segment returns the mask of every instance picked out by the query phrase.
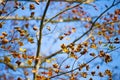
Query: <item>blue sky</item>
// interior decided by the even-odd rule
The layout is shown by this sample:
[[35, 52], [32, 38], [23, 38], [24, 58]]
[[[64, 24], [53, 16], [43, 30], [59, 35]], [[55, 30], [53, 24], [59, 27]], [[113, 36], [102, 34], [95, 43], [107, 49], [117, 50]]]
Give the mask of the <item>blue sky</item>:
[[[51, 54], [60, 49], [60, 45], [64, 43], [66, 45], [70, 43], [84, 33], [87, 29], [85, 28], [84, 27], [85, 22], [78, 21], [76, 22], [68, 22], [54, 23], [55, 24], [49, 23], [44, 27], [43, 32], [42, 44], [41, 53], [42, 56], [47, 56]], [[112, 70], [117, 75], [119, 75], [120, 73], [119, 68], [120, 68], [119, 64], [120, 66], [119, 60], [120, 62], [119, 55], [119, 50], [112, 52], [115, 54], [112, 54], [113, 61], [107, 65], [105, 64], [107, 63], [101, 63], [104, 62], [100, 59], [97, 59], [91, 63], [89, 64], [93, 67], [90, 69], [95, 71], [97, 69], [93, 66], [96, 64], [100, 64], [102, 66], [100, 70], [101, 71], [103, 71], [108, 68]], [[100, 0], [94, 3], [90, 3], [93, 5], [96, 5], [98, 9], [99, 10], [95, 10], [90, 4], [82, 4], [83, 8], [87, 13], [90, 16], [97, 16], [106, 9], [104, 5], [106, 4], [106, 5], [110, 6], [113, 0], [106, 1], [104, 0]], [[19, 9], [12, 14], [11, 15], [11, 16], [15, 16], [16, 14], [19, 16], [24, 16], [28, 17], [30, 16], [30, 12], [35, 12], [35, 16], [37, 16], [41, 17], [43, 13], [45, 6], [46, 3], [44, 2], [40, 3], [40, 5], [37, 5], [35, 4], [36, 9], [34, 10], [29, 10], [29, 2], [27, 2], [26, 4], [25, 2], [26, 9], [24, 10]], [[31, 37], [35, 37], [34, 38], [35, 43], [31, 44], [25, 40], [24, 43], [26, 45], [21, 48], [27, 48], [27, 50], [29, 50], [27, 54], [32, 55], [34, 55], [36, 52], [36, 39], [35, 34], [37, 33], [33, 30], [32, 29], [33, 26], [35, 26], [39, 27], [40, 23], [40, 21], [31, 20], [26, 22], [30, 24], [28, 32], [29, 32]], [[65, 6], [67, 5], [71, 5], [67, 3], [62, 3], [62, 4], [58, 2], [52, 2], [47, 12], [46, 18], [50, 18], [55, 15], [59, 12], [63, 10], [64, 10]], [[5, 74], [9, 76], [11, 76], [15, 75], [17, 79], [18, 76], [21, 77], [25, 78], [24, 74], [23, 69], [17, 69], [17, 71], [15, 72], [10, 69], [8, 69], [8, 72], [3, 69], [5, 69], [5, 65], [4, 64], [0, 64], [0, 75]], [[11, 25], [11, 22], [13, 22], [9, 20], [7, 21], [6, 22], [5, 27], [0, 30], [0, 34], [4, 31], [8, 33], [10, 33], [9, 31], [15, 27], [19, 26], [23, 26], [26, 21], [18, 21], [18, 24], [16, 25]], [[70, 35], [71, 36], [66, 36], [63, 40], [59, 40], [58, 37], [62, 35], [66, 32], [73, 28], [73, 27], [76, 28], [76, 32]], [[60, 62], [68, 56], [65, 54], [61, 54], [54, 57], [58, 59], [52, 63], [58, 63], [62, 63]], [[84, 63], [82, 62], [87, 62], [92, 57], [87, 57], [87, 54], [86, 56], [82, 56], [78, 62], [76, 62], [75, 67], [77, 67], [77, 64]], [[73, 61], [75, 60], [71, 58], [65, 62], [62, 66], [64, 66], [68, 64], [72, 65], [71, 63], [75, 62]], [[9, 52], [3, 51], [1, 49], [0, 53], [1, 52], [0, 56], [3, 56], [6, 54], [9, 54]], [[65, 14], [64, 13], [63, 18], [65, 18], [69, 15], [71, 18], [70, 10]], [[83, 42], [88, 36], [85, 36], [85, 37], [78, 41], [77, 43]], [[109, 12], [113, 12], [119, 6], [115, 6], [115, 7], [108, 11]], [[94, 52], [98, 53], [98, 51], [97, 50], [93, 50], [89, 49], [89, 54], [90, 52]], [[102, 79], [97, 76], [92, 79], [94, 79], [101, 80]], [[46, 29], [49, 25], [51, 29], [51, 31], [48, 30]], [[49, 66], [52, 66], [52, 64], [46, 64], [47, 68]], [[115, 65], [119, 67], [117, 69], [113, 69]], [[101, 39], [100, 37], [95, 35], [95, 33], [94, 32], [95, 37], [98, 37], [98, 40]], [[31, 79], [32, 80], [32, 74], [31, 74], [27, 77], [30, 77]], [[17, 46], [14, 48], [17, 50], [20, 48]], [[116, 76], [115, 80], [119, 79], [119, 76]], [[12, 61], [14, 64], [16, 60], [12, 59]], [[78, 79], [81, 80], [85, 80], [87, 79], [81, 78]], [[104, 79], [103, 77], [102, 80], [104, 80], [106, 80], [106, 76]], [[78, 3], [74, 3], [73, 5], [75, 5]], [[9, 4], [8, 6], [14, 6]], [[43, 35], [46, 34], [49, 33], [51, 33], [47, 35]], [[103, 49], [103, 46], [99, 46], [100, 48], [102, 47]], [[70, 40], [65, 40], [68, 39], [69, 39], [70, 37]], [[11, 11], [13, 8], [10, 9], [10, 10]], [[52, 32], [52, 29], [53, 30], [55, 31]], [[64, 67], [62, 67], [63, 69], [64, 71]], [[119, 34], [118, 37], [120, 38]], [[24, 60], [20, 60], [23, 61], [24, 63]], [[102, 20], [97, 20], [100, 21]], [[51, 79], [54, 80], [56, 79]], [[117, 46], [119, 46], [118, 44]], [[90, 75], [89, 77], [91, 77]], [[23, 3], [24, 5], [24, 2]], [[1, 58], [3, 57], [0, 57]]]

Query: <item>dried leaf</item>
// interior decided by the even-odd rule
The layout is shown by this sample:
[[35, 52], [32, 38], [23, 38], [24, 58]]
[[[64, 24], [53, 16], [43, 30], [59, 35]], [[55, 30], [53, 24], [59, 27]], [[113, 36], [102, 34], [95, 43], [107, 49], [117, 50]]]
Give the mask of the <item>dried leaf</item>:
[[36, 73], [38, 71], [36, 69], [32, 69], [32, 73]]
[[76, 28], [72, 28], [72, 33], [76, 32]]
[[98, 49], [97, 48], [96, 44], [91, 44], [91, 46], [90, 47], [94, 49]]
[[28, 65], [31, 65], [32, 63], [32, 59], [28, 59], [30, 60], [27, 60]]
[[5, 56], [4, 58], [4, 62], [9, 63], [11, 61], [10, 57]]
[[30, 4], [29, 8], [30, 6], [30, 10], [34, 10], [35, 8], [34, 4]]
[[82, 77], [86, 78], [87, 76], [87, 72], [82, 72], [81, 75]]
[[23, 42], [18, 42], [19, 46], [23, 46], [24, 45]]
[[9, 40], [4, 38], [2, 41], [2, 44], [6, 44], [10, 41]]
[[37, 31], [35, 30], [37, 30], [39, 29], [35, 26], [34, 25], [33, 30]]
[[2, 32], [2, 35], [7, 36], [7, 33], [6, 32]]
[[34, 43], [34, 39], [32, 37], [28, 37], [28, 42], [33, 43]]

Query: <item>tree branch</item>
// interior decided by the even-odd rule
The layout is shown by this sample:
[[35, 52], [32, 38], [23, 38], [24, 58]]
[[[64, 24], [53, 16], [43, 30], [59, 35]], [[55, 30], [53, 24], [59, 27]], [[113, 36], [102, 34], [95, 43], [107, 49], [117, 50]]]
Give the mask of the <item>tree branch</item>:
[[[54, 78], [55, 77], [60, 76], [64, 74], [72, 72], [80, 68], [78, 67], [76, 68], [71, 70], [67, 72], [64, 72], [60, 74], [50, 77], [50, 79]], [[86, 62], [84, 67], [88, 64], [100, 56], [98, 54], [97, 56], [93, 58], [87, 62]], [[120, 47], [117, 48], [110, 51], [105, 52], [105, 53], [109, 53], [116, 50], [120, 48]]]
[[[84, 1], [85, 0], [52, 0], [50, 1], [59, 2], [65, 2], [74, 3], [75, 2], [80, 3]], [[16, 0], [19, 1], [26, 1], [31, 2], [35, 2], [35, 0]], [[39, 0], [39, 2], [46, 2], [48, 0]], [[7, 0], [10, 1], [15, 1], [13, 0]]]
[[[41, 47], [42, 35], [43, 24], [47, 11], [48, 8], [50, 3], [50, 0], [48, 0], [48, 1], [45, 8], [42, 18], [41, 22], [40, 23], [39, 33], [40, 31], [39, 36], [39, 38], [37, 42], [37, 46], [36, 59], [34, 68], [38, 71], [40, 64], [41, 63], [39, 57], [40, 59], [40, 51]], [[34, 80], [38, 80], [35, 78], [37, 77], [37, 73], [34, 73]], [[38, 57], [38, 61], [37, 59]]]
[[[3, 18], [5, 16], [0, 16], [0, 20], [4, 20], [4, 19], [7, 20], [41, 20], [43, 18], [39, 17], [31, 17], [33, 18], [29, 17], [23, 17], [25, 16], [21, 17], [16, 16], [18, 17], [14, 16], [7, 16], [7, 17], [3, 19]], [[49, 22], [52, 23], [57, 23], [68, 22], [81, 21], [88, 21], [87, 18], [79, 18], [81, 19], [77, 18], [75, 19], [73, 18], [69, 19], [68, 17], [67, 19], [63, 19], [62, 22], [59, 20], [53, 20]], [[98, 16], [94, 16], [94, 17], [91, 18], [93, 19], [97, 17]], [[48, 21], [50, 19], [45, 19], [43, 20]]]
[[10, 63], [5, 62], [4, 60], [0, 60], [0, 63], [4, 63], [5, 64], [11, 69], [15, 71], [16, 71], [17, 68], [18, 67]]
[[[84, 36], [90, 32], [93, 28], [98, 19], [109, 10], [116, 5], [118, 5], [120, 2], [120, 1], [116, 3], [117, 4], [112, 5], [109, 7], [98, 16], [92, 24], [90, 29], [88, 30], [79, 37], [72, 42], [73, 43], [77, 42], [79, 40]], [[63, 51], [61, 50], [58, 51], [50, 55], [43, 60], [42, 63], [47, 59], [48, 59], [56, 55], [61, 52]]]
[[63, 13], [67, 11], [76, 7], [77, 7], [83, 3], [80, 3], [74, 6], [70, 7], [69, 7], [58, 13], [54, 16], [44, 23], [45, 26], [48, 22], [50, 22], [51, 21], [58, 16]]

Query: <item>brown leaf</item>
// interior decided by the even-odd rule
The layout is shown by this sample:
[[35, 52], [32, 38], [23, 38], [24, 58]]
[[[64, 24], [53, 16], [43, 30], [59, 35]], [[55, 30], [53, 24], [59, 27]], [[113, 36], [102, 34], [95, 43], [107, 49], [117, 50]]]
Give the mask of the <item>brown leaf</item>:
[[31, 65], [32, 63], [32, 59], [30, 59], [27, 61], [28, 65]]
[[31, 9], [29, 10], [34, 10], [35, 8], [34, 4], [30, 4], [29, 8]]
[[23, 42], [18, 42], [19, 46], [23, 46], [24, 45]]
[[7, 36], [7, 33], [6, 32], [2, 32], [2, 35]]
[[22, 54], [22, 57], [25, 59], [27, 59], [27, 55], [26, 54]]
[[82, 72], [81, 75], [82, 77], [86, 78], [87, 76], [87, 72]]
[[28, 42], [33, 43], [34, 43], [34, 39], [32, 37], [28, 37]]
[[10, 57], [5, 56], [4, 58], [4, 62], [9, 63], [11, 61]]
[[2, 41], [2, 44], [6, 44], [10, 41], [9, 40], [4, 38]]
[[0, 24], [0, 28], [2, 28], [3, 24], [1, 22]]
[[33, 30], [37, 31], [35, 30], [37, 30], [39, 29], [35, 26], [34, 25]]
[[90, 47], [94, 49], [98, 49], [97, 48], [96, 44], [91, 44], [91, 46]]
[[22, 80], [19, 76], [17, 79], [18, 80]]
[[58, 64], [53, 64], [54, 69], [55, 68], [58, 68]]

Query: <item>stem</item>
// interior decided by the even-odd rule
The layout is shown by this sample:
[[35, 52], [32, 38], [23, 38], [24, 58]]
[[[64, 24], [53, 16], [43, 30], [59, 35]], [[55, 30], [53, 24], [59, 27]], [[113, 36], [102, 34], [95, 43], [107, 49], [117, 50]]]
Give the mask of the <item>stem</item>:
[[[37, 72], [33, 74], [34, 78], [33, 76], [34, 80], [37, 80], [38, 69], [39, 69], [41, 62], [39, 61], [42, 61], [38, 58], [40, 58], [40, 51], [41, 47], [42, 35], [43, 24], [47, 11], [48, 8], [50, 3], [50, 0], [48, 0], [47, 4], [44, 11], [41, 22], [40, 21], [40, 25], [39, 32], [40, 32], [38, 41], [37, 42], [37, 47], [36, 58], [34, 67]], [[38, 60], [37, 61], [37, 59], [38, 59]]]

